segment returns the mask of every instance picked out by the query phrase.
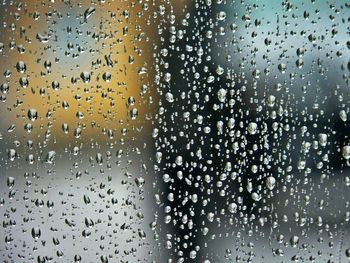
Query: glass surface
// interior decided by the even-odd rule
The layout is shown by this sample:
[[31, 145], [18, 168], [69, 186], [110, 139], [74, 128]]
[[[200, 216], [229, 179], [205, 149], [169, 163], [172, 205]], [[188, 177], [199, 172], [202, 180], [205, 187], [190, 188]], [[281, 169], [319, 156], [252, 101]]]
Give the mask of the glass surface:
[[215, 0], [97, 0], [86, 1], [62, 0], [2, 0], [0, 4], [0, 180], [0, 261], [5, 263], [34, 262], [40, 263], [59, 262], [195, 262], [208, 263], [231, 262], [350, 262], [350, 137], [349, 106], [350, 40], [349, 35], [350, 5], [348, 1], [307, 0], [303, 1]]

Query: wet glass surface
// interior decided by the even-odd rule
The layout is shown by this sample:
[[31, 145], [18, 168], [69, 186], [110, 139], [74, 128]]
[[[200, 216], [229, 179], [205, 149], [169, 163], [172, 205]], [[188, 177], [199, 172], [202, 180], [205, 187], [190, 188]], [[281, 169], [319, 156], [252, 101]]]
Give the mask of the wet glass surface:
[[346, 1], [169, 0], [108, 0], [76, 1], [63, 0], [21, 1], [3, 0], [0, 4], [0, 170], [0, 210], [2, 225], [0, 229], [0, 262], [20, 262], [180, 262], [350, 262], [350, 144], [349, 101], [350, 43], [349, 33], [350, 3]]

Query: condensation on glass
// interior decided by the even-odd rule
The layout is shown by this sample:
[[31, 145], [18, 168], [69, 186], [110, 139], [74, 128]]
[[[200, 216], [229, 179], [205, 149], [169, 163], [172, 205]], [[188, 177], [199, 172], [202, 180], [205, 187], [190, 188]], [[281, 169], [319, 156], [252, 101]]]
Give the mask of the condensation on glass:
[[34, 262], [40, 263], [59, 262], [199, 262], [203, 263], [238, 262], [350, 262], [350, 137], [349, 107], [350, 39], [349, 35], [350, 5], [348, 1], [295, 0], [273, 1], [243, 0], [52, 0], [30, 1], [3, 0], [0, 4], [0, 215], [0, 261], [5, 263]]

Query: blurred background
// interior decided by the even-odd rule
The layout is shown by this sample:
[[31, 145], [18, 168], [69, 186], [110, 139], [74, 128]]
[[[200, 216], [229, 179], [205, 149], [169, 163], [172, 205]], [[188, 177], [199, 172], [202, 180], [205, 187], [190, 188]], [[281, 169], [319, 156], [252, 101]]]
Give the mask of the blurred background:
[[0, 55], [3, 73], [0, 77], [1, 104], [0, 148], [1, 156], [0, 211], [3, 216], [1, 232], [0, 253], [2, 262], [314, 262], [348, 262], [350, 257], [349, 222], [349, 162], [350, 154], [348, 113], [349, 109], [349, 4], [345, 1], [276, 1], [272, 3], [254, 0], [136, 1], [110, 0], [88, 1], [4, 1], [1, 5]]

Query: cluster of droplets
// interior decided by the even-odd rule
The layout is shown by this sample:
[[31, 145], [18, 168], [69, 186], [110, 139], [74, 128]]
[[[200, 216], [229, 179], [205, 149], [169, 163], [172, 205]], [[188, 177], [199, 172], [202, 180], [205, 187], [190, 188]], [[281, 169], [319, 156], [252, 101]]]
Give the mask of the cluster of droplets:
[[349, 58], [348, 14], [350, 6], [346, 1], [297, 1], [159, 0], [145, 1], [99, 0], [80, 3], [73, 1], [47, 1], [3, 2], [0, 35], [0, 51], [3, 73], [0, 77], [0, 105], [3, 118], [0, 133], [0, 165], [3, 175], [0, 180], [0, 212], [2, 216], [0, 255], [4, 262], [157, 262], [291, 262], [342, 262], [350, 258], [349, 221], [350, 153], [348, 92], [350, 67]]
[[[346, 23], [349, 4], [342, 1], [334, 4], [310, 2], [280, 1], [273, 3], [254, 3], [243, 1], [206, 0], [179, 7], [175, 2], [165, 5], [165, 18], [157, 29], [161, 43], [156, 46], [155, 61], [155, 81], [160, 98], [152, 136], [156, 142], [155, 169], [159, 173], [158, 192], [155, 197], [166, 226], [157, 230], [168, 233], [162, 236], [162, 243], [170, 251], [169, 262], [219, 262], [223, 257], [240, 262], [275, 262], [272, 258], [284, 257], [290, 261], [328, 259], [332, 262], [348, 257], [340, 237], [349, 220], [348, 176], [350, 153], [347, 115], [349, 111], [347, 92], [350, 68], [345, 54], [349, 52], [349, 41], [346, 35]], [[237, 242], [236, 253], [231, 252], [232, 247], [226, 243]], [[339, 242], [340, 251], [332, 252], [334, 242]], [[316, 249], [324, 245], [329, 238], [329, 245], [324, 251]], [[220, 241], [227, 250], [224, 257], [221, 251]], [[253, 242], [261, 247], [256, 249]]]
[[148, 263], [152, 255], [151, 230], [149, 226], [153, 212], [144, 208], [149, 185], [146, 179], [149, 164], [147, 144], [152, 140], [141, 136], [150, 124], [152, 105], [152, 97], [150, 92], [151, 76], [148, 72], [149, 54], [143, 51], [151, 34], [148, 21], [152, 14], [148, 4], [140, 2], [99, 0], [82, 3], [68, 1], [24, 2], [3, 2], [1, 8], [0, 51], [3, 73], [0, 77], [1, 110], [4, 117], [0, 132], [2, 180], [0, 190], [0, 211], [2, 218], [0, 256], [4, 262], [36, 262], [40, 263], [55, 262], [136, 262], [135, 257]]

